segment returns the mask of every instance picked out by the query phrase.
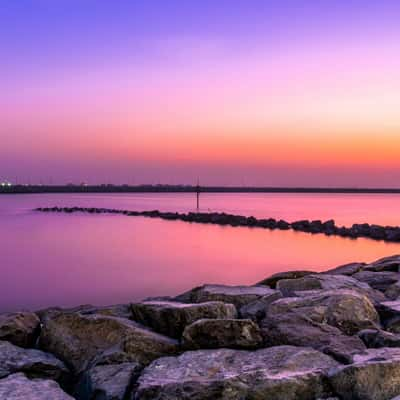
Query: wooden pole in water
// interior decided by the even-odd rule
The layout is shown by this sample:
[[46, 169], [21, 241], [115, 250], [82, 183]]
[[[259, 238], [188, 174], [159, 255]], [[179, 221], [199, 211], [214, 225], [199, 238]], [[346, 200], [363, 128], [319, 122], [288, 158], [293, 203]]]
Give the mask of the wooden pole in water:
[[200, 190], [199, 179], [197, 180], [196, 193], [197, 207], [197, 211], [199, 211], [199, 204]]

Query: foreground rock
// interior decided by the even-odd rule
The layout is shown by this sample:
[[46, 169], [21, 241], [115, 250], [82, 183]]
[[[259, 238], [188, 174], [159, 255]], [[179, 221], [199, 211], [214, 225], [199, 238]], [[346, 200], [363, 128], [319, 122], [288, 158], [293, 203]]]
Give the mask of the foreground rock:
[[272, 348], [258, 350], [253, 352], [223, 349], [217, 350], [204, 350], [185, 353], [178, 357], [165, 357], [155, 361], [145, 369], [138, 382], [138, 387], [135, 400], [152, 400], [156, 399], [171, 400], [181, 399], [185, 400], [194, 399], [198, 400], [247, 399], [280, 400], [305, 400], [325, 398], [330, 394], [330, 387], [326, 375], [329, 370], [339, 365], [329, 357], [311, 349], [288, 346], [281, 346]]
[[228, 348], [245, 349], [254, 349], [261, 346], [263, 341], [259, 326], [251, 320], [241, 319], [203, 319], [195, 322], [185, 328], [182, 338], [184, 347], [190, 349]]
[[180, 338], [186, 326], [200, 319], [207, 318], [220, 319], [237, 317], [237, 312], [235, 306], [231, 304], [227, 304], [220, 301], [212, 301], [199, 304], [191, 304], [167, 301], [149, 301], [140, 303], [132, 304], [132, 311], [133, 319], [143, 324], [152, 328], [156, 331], [174, 338]]
[[375, 304], [377, 304], [386, 300], [384, 294], [371, 288], [368, 284], [359, 281], [351, 277], [342, 275], [314, 274], [312, 275], [308, 275], [299, 279], [288, 279], [280, 280], [277, 284], [277, 288], [281, 291], [284, 296], [296, 296], [296, 292], [314, 290], [329, 290], [348, 289], [357, 291], [366, 296]]
[[339, 266], [329, 270], [322, 272], [322, 274], [337, 275], [343, 275], [350, 276], [360, 271], [368, 264], [364, 263], [354, 262], [356, 263], [351, 263]]
[[352, 362], [355, 355], [364, 351], [366, 347], [360, 338], [356, 336], [348, 336], [342, 333], [338, 328], [325, 324], [316, 322], [306, 316], [299, 315], [295, 313], [286, 314], [271, 316], [267, 316], [262, 322], [261, 329], [265, 346], [272, 346], [287, 345], [311, 347], [331, 356], [340, 362], [347, 364]]
[[255, 321], [258, 321], [264, 318], [269, 307], [273, 302], [282, 298], [282, 294], [276, 290], [272, 290], [271, 293], [264, 296], [254, 301], [243, 306], [239, 310], [239, 314], [241, 318], [251, 319]]
[[363, 329], [379, 327], [379, 316], [374, 306], [366, 296], [355, 291], [344, 289], [336, 290], [303, 292], [305, 295], [301, 297], [291, 297], [281, 299], [272, 303], [268, 309], [267, 318], [271, 318], [285, 314], [289, 316], [294, 313], [309, 318], [318, 323], [326, 323], [340, 329], [344, 334], [353, 335]]
[[359, 332], [358, 335], [368, 348], [396, 347], [400, 347], [400, 335], [393, 334], [393, 333], [382, 330], [376, 329], [367, 329]]
[[364, 269], [365, 270], [379, 272], [385, 271], [400, 272], [400, 255], [393, 255], [395, 256], [385, 257], [367, 265]]
[[373, 288], [384, 292], [392, 285], [399, 281], [400, 273], [396, 272], [386, 271], [381, 272], [367, 271], [362, 271], [355, 273], [352, 277], [362, 282], [366, 283]]
[[29, 312], [20, 312], [18, 313], [8, 313], [0, 314], [0, 340], [5, 340], [21, 347], [33, 347], [39, 333], [40, 320], [36, 314]]
[[276, 273], [265, 279], [257, 283], [257, 285], [265, 285], [275, 289], [278, 281], [282, 280], [283, 279], [297, 279], [315, 273], [311, 271], [304, 271], [302, 270], [298, 271], [294, 271], [280, 272]]
[[0, 399], [9, 400], [73, 400], [73, 398], [61, 390], [61, 389], [57, 383], [51, 380], [47, 380], [39, 379], [31, 380], [21, 373], [17, 373], [3, 379], [0, 379]]
[[122, 364], [100, 365], [96, 366], [85, 372], [81, 378], [76, 391], [75, 397], [80, 400], [95, 400], [99, 399], [104, 400], [124, 400], [130, 395], [134, 383], [142, 368], [140, 364], [136, 363], [120, 363]]
[[3, 378], [11, 374], [18, 372], [23, 372], [30, 378], [46, 378], [65, 383], [67, 379], [69, 372], [63, 362], [62, 362], [52, 355], [38, 350], [21, 348], [5, 341], [0, 341], [0, 378]]
[[182, 302], [193, 303], [201, 303], [211, 301], [220, 301], [233, 304], [239, 309], [245, 305], [257, 300], [264, 296], [270, 295], [275, 292], [269, 288], [264, 286], [237, 286], [215, 285], [208, 284], [195, 288], [176, 297], [175, 300]]
[[159, 357], [177, 352], [178, 346], [176, 341], [151, 331], [136, 323], [127, 319], [98, 315], [82, 315], [78, 313], [73, 314], [59, 313], [48, 318], [44, 321], [39, 343], [43, 349], [54, 354], [71, 366], [77, 372], [83, 371], [96, 358], [103, 357], [103, 363], [114, 363], [121, 360], [146, 364]]
[[380, 349], [370, 349], [363, 354], [355, 356], [353, 364], [340, 368], [332, 373], [330, 380], [335, 391], [344, 400], [362, 399], [365, 400], [387, 400], [400, 395], [400, 349], [386, 348]]

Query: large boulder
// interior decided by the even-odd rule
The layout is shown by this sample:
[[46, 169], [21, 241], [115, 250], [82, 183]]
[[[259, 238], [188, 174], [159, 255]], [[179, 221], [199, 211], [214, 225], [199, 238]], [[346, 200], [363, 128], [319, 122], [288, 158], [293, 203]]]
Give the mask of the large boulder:
[[393, 255], [395, 256], [386, 257], [378, 260], [365, 266], [364, 270], [371, 271], [379, 272], [384, 271], [400, 272], [400, 255]]
[[180, 338], [186, 326], [200, 319], [207, 318], [215, 318], [219, 319], [228, 318], [237, 318], [237, 312], [234, 304], [229, 304], [218, 301], [211, 301], [198, 304], [173, 302], [167, 301], [151, 301], [132, 304], [132, 311], [133, 319], [152, 328], [156, 331], [174, 338]]
[[383, 348], [379, 349], [370, 349], [363, 353], [354, 357], [353, 364], [348, 366], [340, 367], [332, 372], [330, 378], [331, 383], [336, 393], [344, 400], [362, 399], [363, 400], [387, 400], [400, 394], [400, 349], [388, 348]]
[[30, 378], [46, 378], [55, 380], [61, 382], [66, 382], [69, 372], [63, 362], [62, 362], [52, 355], [35, 349], [24, 349], [5, 341], [0, 341], [0, 378], [3, 378], [14, 373], [21, 372], [25, 373]]
[[342, 275], [314, 274], [297, 279], [292, 279], [280, 280], [277, 284], [277, 288], [281, 291], [284, 296], [295, 296], [296, 292], [314, 290], [331, 290], [346, 289], [355, 290], [365, 295], [375, 304], [387, 300], [382, 292], [372, 289], [368, 284], [359, 281], [351, 277]]
[[261, 322], [261, 329], [265, 346], [272, 346], [287, 345], [311, 347], [333, 357], [340, 362], [345, 363], [351, 363], [354, 355], [363, 351], [367, 348], [358, 336], [348, 336], [344, 334], [336, 327], [326, 324], [316, 322], [309, 317], [292, 312], [279, 315], [269, 315]]
[[63, 391], [55, 381], [40, 379], [31, 380], [21, 373], [11, 374], [8, 378], [0, 379], [0, 399], [9, 400], [75, 400]]
[[400, 277], [400, 273], [396, 272], [386, 271], [379, 272], [369, 271], [362, 271], [354, 274], [352, 277], [362, 282], [366, 283], [373, 288], [384, 292], [392, 285], [399, 281]]
[[221, 285], [207, 284], [193, 289], [180, 295], [175, 298], [176, 301], [191, 303], [199, 303], [213, 301], [220, 301], [233, 304], [239, 309], [243, 306], [269, 294], [273, 293], [271, 289], [267, 287], [258, 285], [254, 286], [233, 286]]
[[279, 272], [274, 274], [268, 277], [257, 283], [257, 285], [264, 285], [268, 286], [272, 288], [276, 288], [277, 283], [279, 280], [286, 279], [297, 279], [312, 274], [314, 274], [314, 272], [305, 270], [293, 270], [295, 271]]
[[358, 335], [368, 348], [396, 347], [400, 347], [400, 335], [378, 329], [367, 329], [359, 332], [358, 331]]
[[322, 272], [322, 274], [337, 275], [343, 275], [350, 276], [356, 273], [361, 271], [367, 264], [358, 262], [353, 262], [355, 263], [350, 263], [342, 265], [339, 266], [329, 270]]
[[240, 317], [255, 320], [253, 321], [258, 321], [264, 318], [270, 304], [281, 298], [282, 298], [282, 294], [276, 290], [271, 290], [271, 293], [264, 296], [252, 302], [245, 305], [240, 308], [239, 313]]
[[82, 315], [78, 313], [60, 313], [51, 316], [43, 321], [43, 326], [40, 338], [40, 344], [41, 348], [54, 354], [73, 368], [76, 372], [80, 372], [87, 368], [94, 359], [109, 351], [111, 353], [103, 359], [115, 362], [114, 355], [119, 354], [119, 360], [135, 362], [146, 364], [159, 357], [177, 352], [179, 343], [172, 339], [151, 331], [145, 328], [136, 322], [121, 318], [99, 315]]
[[76, 389], [75, 396], [78, 400], [122, 400], [127, 399], [131, 392], [133, 385], [139, 374], [142, 368], [139, 363], [120, 363], [122, 364], [101, 365], [97, 365], [91, 368], [82, 375]]
[[247, 349], [253, 349], [261, 346], [263, 341], [259, 326], [251, 320], [245, 319], [201, 319], [186, 327], [183, 333], [182, 338], [184, 347], [190, 349], [228, 348]]
[[40, 320], [36, 314], [29, 312], [20, 312], [16, 313], [6, 313], [0, 314], [0, 340], [5, 340], [21, 347], [33, 347], [39, 333], [40, 327]]
[[363, 329], [379, 327], [379, 316], [374, 306], [366, 296], [355, 291], [344, 289], [335, 290], [303, 292], [303, 294], [310, 293], [301, 297], [290, 297], [281, 299], [276, 301], [269, 306], [267, 314], [267, 318], [280, 315], [294, 313], [307, 317], [318, 323], [325, 323], [337, 327], [344, 333], [348, 335], [352, 335]]
[[210, 400], [243, 399], [284, 400], [307, 400], [327, 397], [330, 393], [330, 388], [326, 376], [329, 370], [338, 366], [334, 360], [327, 356], [312, 349], [288, 346], [281, 346], [251, 352], [240, 350], [221, 349], [217, 350], [203, 350], [187, 352], [178, 357], [166, 357], [158, 359], [145, 369], [139, 380], [135, 400], [152, 400], [156, 399], [171, 400]]

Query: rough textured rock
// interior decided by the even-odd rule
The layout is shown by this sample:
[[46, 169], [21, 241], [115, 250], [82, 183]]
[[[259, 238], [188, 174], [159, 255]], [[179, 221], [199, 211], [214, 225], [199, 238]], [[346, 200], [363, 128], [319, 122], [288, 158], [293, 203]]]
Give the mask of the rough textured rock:
[[360, 271], [368, 264], [356, 262], [355, 263], [351, 263], [339, 266], [329, 270], [322, 272], [322, 274], [337, 275], [343, 275], [350, 276]]
[[39, 379], [31, 380], [21, 373], [17, 373], [0, 380], [0, 399], [9, 400], [73, 400], [73, 398], [64, 392], [55, 381]]
[[30, 378], [46, 378], [55, 380], [61, 382], [66, 382], [69, 372], [64, 363], [59, 360], [51, 354], [45, 353], [39, 350], [22, 348], [5, 341], [0, 341], [0, 379], [17, 372], [23, 372]]
[[262, 297], [272, 293], [270, 288], [263, 286], [237, 286], [215, 285], [208, 284], [195, 288], [176, 297], [175, 300], [183, 302], [194, 303], [199, 303], [211, 301], [220, 301], [233, 304], [239, 309], [243, 306]]
[[393, 334], [393, 333], [382, 330], [376, 329], [367, 329], [359, 332], [358, 335], [368, 348], [396, 347], [400, 347], [400, 335]]
[[268, 286], [272, 288], [276, 288], [276, 285], [279, 280], [286, 279], [297, 279], [314, 273], [315, 272], [303, 270], [295, 271], [297, 270], [293, 271], [281, 272], [276, 273], [261, 281], [256, 284], [259, 285], [264, 285]]
[[36, 314], [29, 312], [20, 312], [16, 313], [8, 313], [0, 314], [0, 340], [5, 340], [21, 347], [31, 347], [35, 344], [39, 331], [40, 320]]
[[380, 272], [368, 271], [360, 271], [362, 272], [355, 273], [352, 277], [362, 282], [369, 284], [373, 288], [381, 291], [385, 291], [392, 285], [399, 281], [400, 273], [387, 271]]
[[400, 269], [400, 255], [394, 255], [392, 256], [383, 258], [376, 261], [372, 263], [367, 265], [363, 270], [379, 272], [382, 271], [387, 271], [400, 272], [399, 267]]
[[387, 400], [400, 394], [400, 349], [388, 348], [370, 349], [363, 354], [358, 355], [354, 357], [354, 364], [343, 367], [340, 367], [331, 374], [330, 380], [335, 391], [344, 400], [352, 400], [356, 399], [369, 400]]
[[118, 354], [120, 360], [140, 362], [145, 364], [161, 356], [175, 353], [179, 349], [176, 341], [146, 329], [136, 322], [120, 318], [98, 315], [82, 315], [78, 313], [67, 314], [61, 313], [52, 316], [44, 320], [40, 340], [40, 344], [43, 349], [54, 354], [74, 368], [77, 373], [85, 369], [92, 360], [105, 352], [110, 351], [110, 356], [103, 359], [113, 360], [114, 355]]
[[389, 301], [380, 303], [377, 308], [379, 313], [381, 317], [382, 322], [386, 330], [395, 333], [400, 333], [400, 299], [395, 301]]
[[140, 364], [136, 363], [120, 363], [122, 364], [104, 365], [98, 365], [93, 367], [83, 374], [78, 385], [75, 397], [79, 400], [125, 400], [130, 394], [132, 387], [142, 368]]
[[361, 339], [356, 336], [349, 336], [345, 335], [337, 328], [326, 324], [318, 323], [305, 316], [294, 313], [271, 316], [269, 315], [262, 321], [261, 328], [265, 346], [274, 346], [285, 345], [304, 346], [311, 347], [333, 357], [337, 360], [343, 363], [351, 363], [354, 355], [367, 349]]
[[371, 288], [368, 284], [359, 281], [351, 277], [342, 275], [314, 274], [299, 279], [281, 280], [277, 283], [277, 288], [281, 291], [284, 296], [292, 296], [297, 293], [295, 292], [313, 290], [329, 290], [348, 289], [355, 290], [365, 295], [375, 304], [386, 300], [385, 296], [380, 292]]
[[400, 298], [400, 282], [396, 282], [388, 287], [385, 291], [384, 293], [386, 297], [390, 300], [396, 300]]
[[319, 398], [326, 398], [330, 390], [326, 377], [328, 370], [339, 365], [329, 357], [311, 349], [288, 346], [281, 346], [252, 352], [226, 349], [193, 351], [187, 352], [178, 357], [166, 357], [156, 360], [147, 368], [139, 379], [135, 400], [152, 400], [156, 399], [171, 400], [187, 400], [191, 399], [202, 400], [248, 399], [279, 400], [307, 400]]
[[282, 298], [282, 294], [278, 290], [274, 290], [268, 295], [266, 295], [256, 300], [241, 307], [239, 311], [240, 318], [246, 318], [251, 319], [255, 321], [258, 321], [264, 318], [268, 308], [270, 304], [279, 299]]
[[268, 309], [267, 318], [278, 315], [294, 313], [307, 317], [319, 323], [325, 323], [337, 327], [344, 333], [348, 335], [352, 335], [363, 329], [370, 328], [376, 328], [379, 324], [379, 317], [375, 308], [371, 302], [366, 296], [354, 291], [343, 289], [332, 291], [311, 292], [309, 296], [284, 298], [274, 302]]
[[245, 349], [253, 349], [261, 346], [263, 341], [259, 326], [251, 320], [241, 319], [203, 319], [195, 322], [185, 328], [182, 338], [184, 347], [190, 349], [228, 348]]
[[132, 313], [134, 320], [139, 322], [152, 328], [156, 331], [175, 338], [180, 338], [186, 326], [200, 319], [209, 318], [215, 318], [219, 319], [228, 318], [236, 318], [237, 314], [236, 307], [232, 304], [227, 304], [220, 301], [213, 301], [196, 304], [188, 303], [152, 301], [132, 304]]

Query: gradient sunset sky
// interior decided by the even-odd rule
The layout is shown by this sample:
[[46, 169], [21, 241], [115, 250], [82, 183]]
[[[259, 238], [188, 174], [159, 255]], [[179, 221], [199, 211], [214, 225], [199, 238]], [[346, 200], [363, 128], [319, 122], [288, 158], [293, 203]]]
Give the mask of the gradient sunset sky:
[[134, 0], [129, 1], [75, 0], [0, 0], [0, 180], [64, 183], [86, 181], [90, 183], [195, 183], [198, 176], [203, 184], [214, 185], [338, 186], [400, 187], [400, 1], [226, 0]]

